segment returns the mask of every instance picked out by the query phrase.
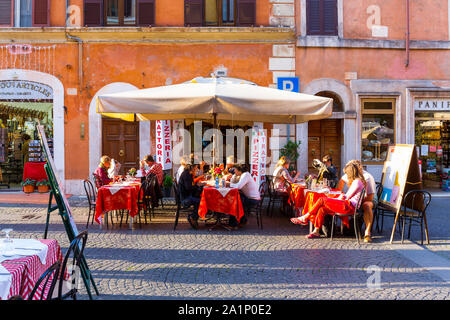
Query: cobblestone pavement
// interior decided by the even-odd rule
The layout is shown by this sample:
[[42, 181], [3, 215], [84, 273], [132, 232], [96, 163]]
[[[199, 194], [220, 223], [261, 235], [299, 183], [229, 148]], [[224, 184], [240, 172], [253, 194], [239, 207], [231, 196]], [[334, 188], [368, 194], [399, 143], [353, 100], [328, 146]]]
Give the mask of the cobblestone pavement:
[[[264, 229], [258, 230], [254, 216], [244, 228], [231, 232], [219, 229], [210, 231], [202, 224], [198, 230], [191, 229], [183, 215], [177, 228], [173, 232], [174, 210], [170, 213], [157, 213], [150, 224], [130, 230], [125, 223], [120, 229], [117, 224], [107, 230], [102, 229], [95, 223], [89, 226], [88, 244], [85, 252], [89, 266], [101, 295], [95, 299], [390, 299], [450, 299], [449, 282], [401, 255], [389, 245], [389, 237], [393, 219], [389, 217], [385, 222], [384, 232], [380, 235], [374, 232], [374, 243], [357, 245], [355, 238], [339, 236], [332, 241], [326, 238], [311, 240], [305, 239], [308, 229], [291, 224], [285, 216], [263, 217]], [[42, 238], [45, 224], [46, 208], [3, 204], [0, 208], [0, 228], [13, 227], [12, 237]], [[449, 260], [450, 252], [448, 199], [435, 199], [429, 210], [429, 222], [431, 245], [421, 247]], [[65, 252], [69, 243], [60, 217], [54, 212], [51, 217], [48, 237], [57, 239]], [[79, 203], [72, 208], [74, 218], [80, 231], [85, 229], [88, 209]], [[372, 266], [379, 268], [380, 284], [378, 288], [368, 286], [375, 277]], [[411, 239], [417, 242], [420, 238], [419, 228], [414, 228]], [[86, 290], [82, 287], [80, 298], [87, 299]], [[418, 246], [410, 241], [405, 241], [412, 246]], [[396, 233], [396, 243], [400, 236]]]

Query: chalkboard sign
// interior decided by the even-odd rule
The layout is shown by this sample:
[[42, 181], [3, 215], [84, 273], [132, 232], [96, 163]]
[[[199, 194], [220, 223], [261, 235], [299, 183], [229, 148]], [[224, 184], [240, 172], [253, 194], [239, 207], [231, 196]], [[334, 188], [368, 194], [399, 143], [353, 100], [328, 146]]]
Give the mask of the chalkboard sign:
[[[57, 173], [55, 165], [47, 142], [47, 138], [44, 129], [43, 125], [38, 125], [37, 127], [42, 148], [43, 148], [46, 159], [45, 170], [46, 171], [50, 186], [50, 193], [44, 238], [47, 238], [50, 214], [52, 212], [58, 210], [63, 222], [69, 241], [73, 241], [75, 237], [79, 234], [79, 232], [73, 218], [69, 204], [62, 185]], [[100, 295], [98, 291], [84, 256], [81, 259], [80, 269], [82, 277], [90, 299], [92, 299], [92, 295], [90, 289], [90, 283], [91, 283], [97, 295]], [[58, 205], [56, 207], [52, 207], [52, 201], [53, 197]]]
[[[382, 182], [383, 190], [379, 201], [385, 205], [391, 208], [393, 212], [396, 212], [396, 216], [391, 237], [391, 243], [394, 234], [399, 213], [401, 208], [404, 195], [412, 190], [418, 190], [422, 189], [422, 184], [416, 148], [414, 145], [398, 144], [389, 147], [388, 152], [383, 169]], [[419, 207], [423, 204], [407, 204], [407, 207]]]

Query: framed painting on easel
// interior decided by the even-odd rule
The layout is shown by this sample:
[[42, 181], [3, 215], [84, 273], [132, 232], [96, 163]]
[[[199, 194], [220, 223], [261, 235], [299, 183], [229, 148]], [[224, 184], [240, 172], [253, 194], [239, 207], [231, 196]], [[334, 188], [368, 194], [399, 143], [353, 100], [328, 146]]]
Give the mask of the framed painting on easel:
[[392, 243], [393, 237], [400, 212], [404, 195], [411, 190], [415, 190], [422, 189], [422, 184], [418, 160], [417, 153], [415, 145], [402, 144], [398, 144], [389, 147], [387, 156], [384, 163], [382, 179], [381, 183], [383, 187], [383, 190], [379, 201], [393, 210], [396, 214], [390, 241]]

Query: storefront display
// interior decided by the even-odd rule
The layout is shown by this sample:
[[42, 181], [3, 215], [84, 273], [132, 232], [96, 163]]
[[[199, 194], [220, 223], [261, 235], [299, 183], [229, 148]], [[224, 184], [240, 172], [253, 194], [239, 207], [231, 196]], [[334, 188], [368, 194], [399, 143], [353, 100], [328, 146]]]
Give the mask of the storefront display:
[[[37, 134], [36, 127], [38, 120], [46, 129], [48, 136], [53, 136], [52, 129], [52, 118], [49, 114], [51, 110], [51, 104], [47, 100], [45, 103], [29, 102], [28, 105], [25, 101], [20, 102], [0, 101], [0, 186], [5, 186], [12, 189], [20, 189], [20, 182], [22, 182], [24, 168], [27, 163], [34, 164], [45, 162], [45, 157], [41, 149]], [[49, 143], [52, 153], [53, 151], [53, 142], [52, 139]]]
[[448, 191], [448, 174], [450, 171], [450, 112], [449, 119], [437, 120], [432, 113], [416, 113], [415, 138], [422, 164], [422, 177], [425, 187], [439, 188]]
[[389, 145], [394, 144], [395, 142], [394, 127], [394, 110], [395, 100], [389, 99], [362, 99], [362, 130], [361, 134], [362, 150], [361, 158], [364, 163], [379, 164], [385, 161]]

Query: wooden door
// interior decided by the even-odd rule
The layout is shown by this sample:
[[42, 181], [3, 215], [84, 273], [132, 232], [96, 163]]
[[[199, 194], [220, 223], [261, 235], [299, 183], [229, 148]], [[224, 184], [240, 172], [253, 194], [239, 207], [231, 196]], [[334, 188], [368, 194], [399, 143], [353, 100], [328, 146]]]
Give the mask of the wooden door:
[[317, 170], [312, 167], [312, 163], [313, 159], [317, 159], [321, 160], [327, 154], [332, 155], [333, 163], [335, 165], [338, 171], [338, 176], [342, 176], [341, 169], [341, 119], [326, 119], [324, 120], [308, 121], [308, 170], [312, 173], [317, 173]]
[[139, 122], [131, 122], [115, 119], [102, 118], [102, 155], [107, 155], [121, 163], [121, 168], [118, 174], [126, 174], [127, 171], [132, 168], [138, 168], [139, 162]]

